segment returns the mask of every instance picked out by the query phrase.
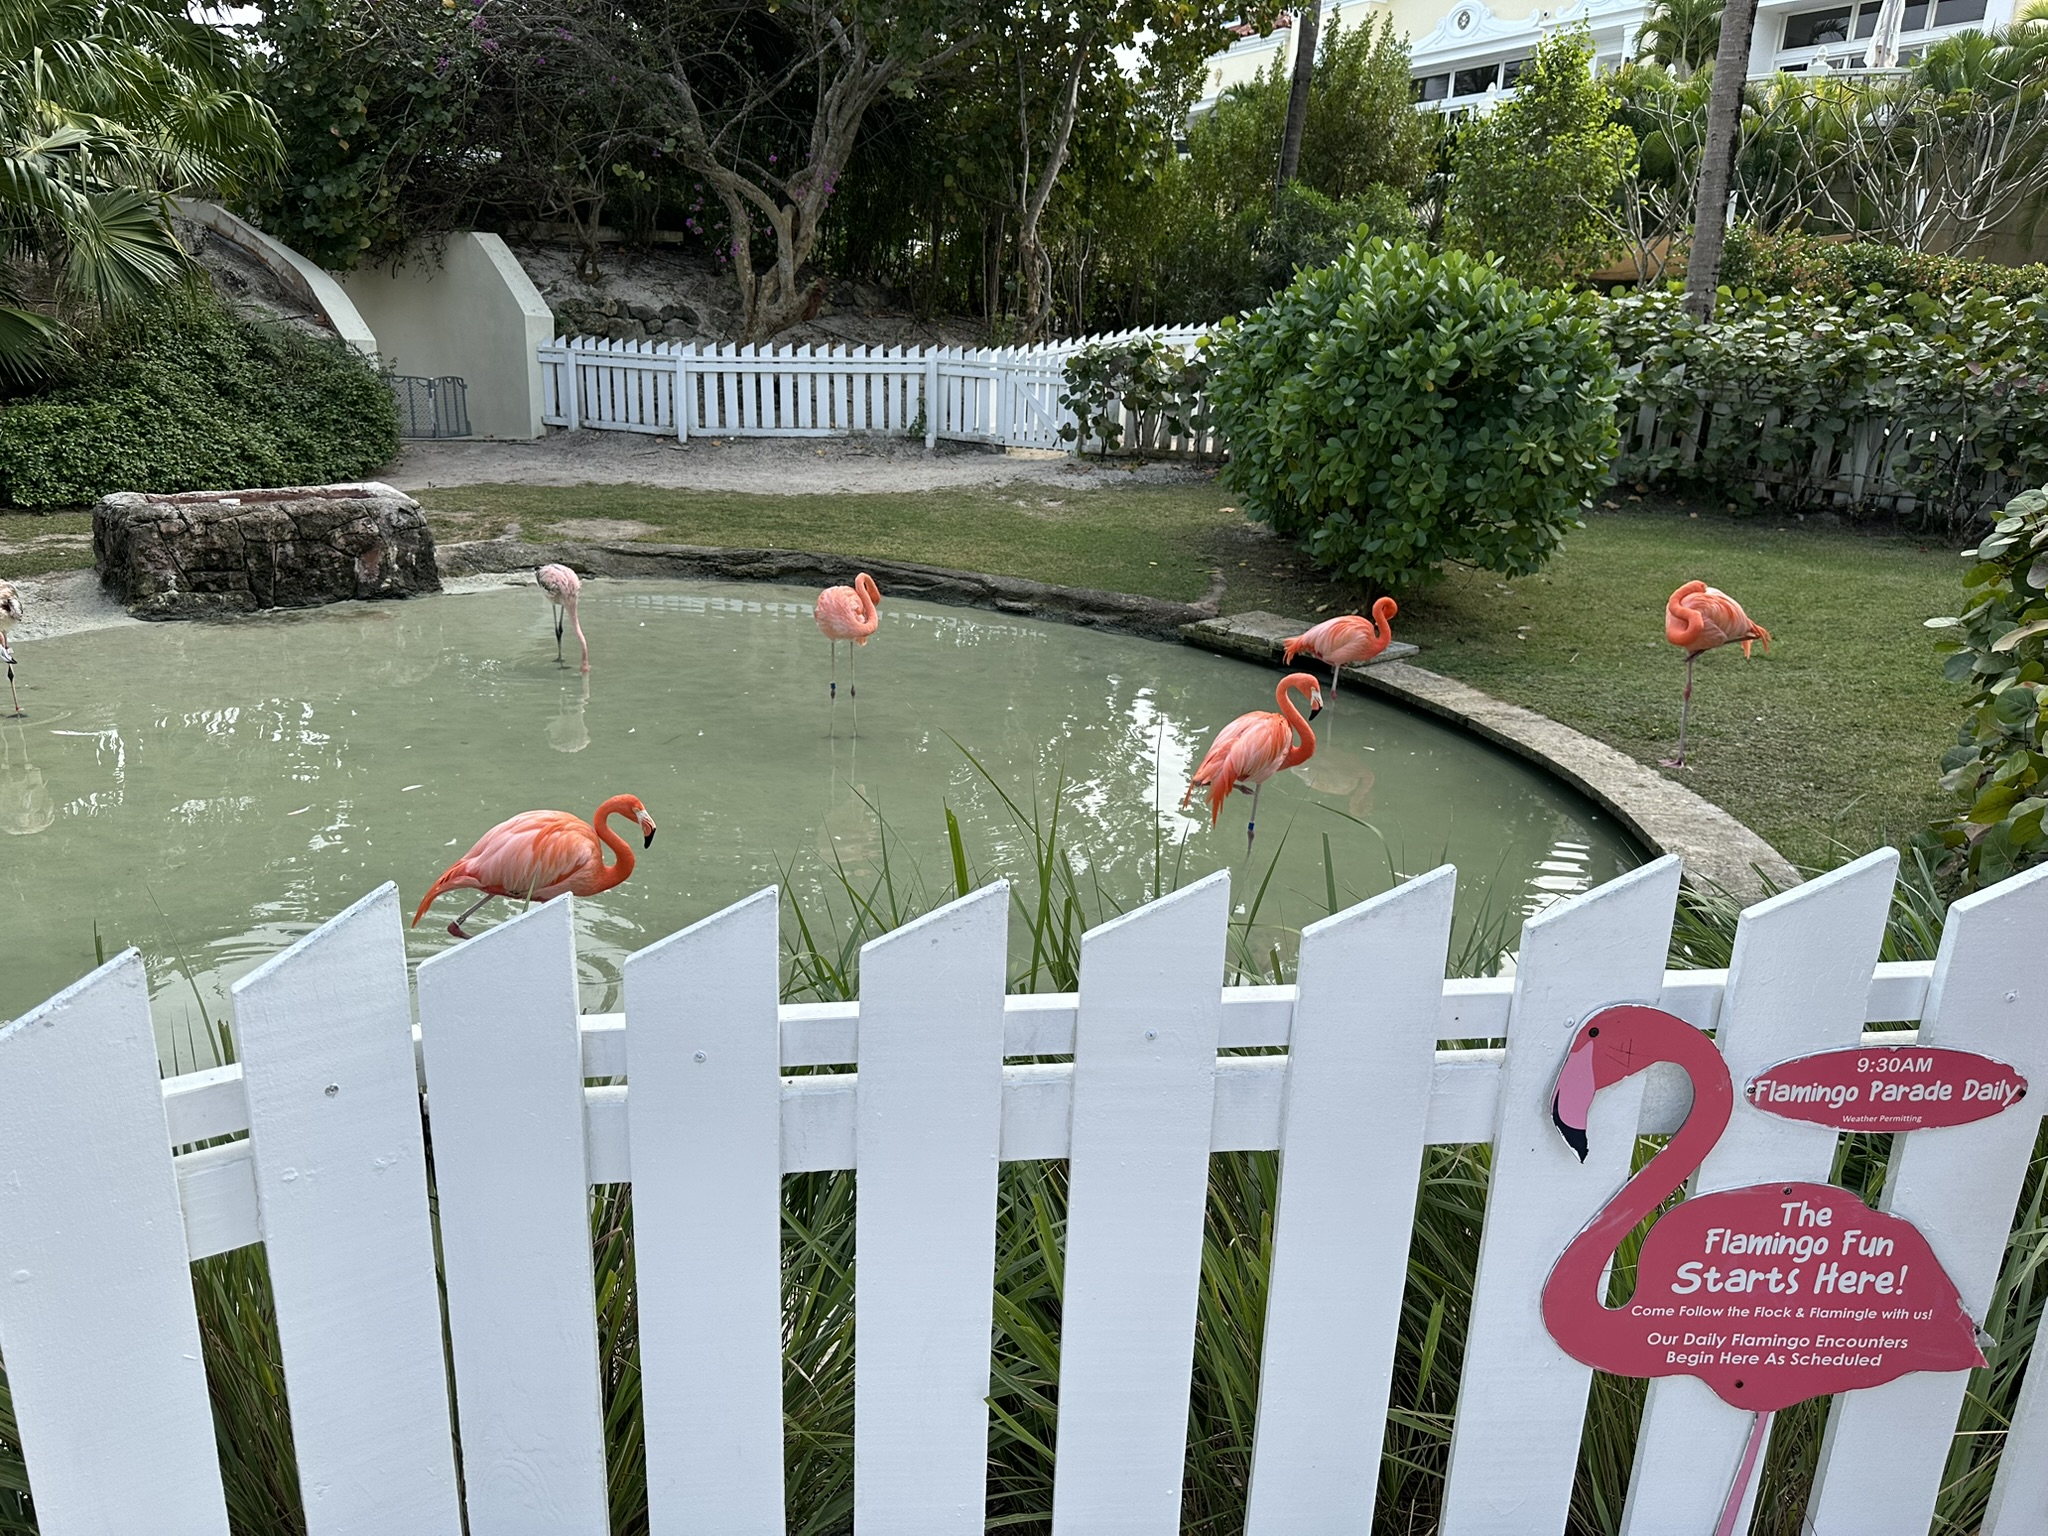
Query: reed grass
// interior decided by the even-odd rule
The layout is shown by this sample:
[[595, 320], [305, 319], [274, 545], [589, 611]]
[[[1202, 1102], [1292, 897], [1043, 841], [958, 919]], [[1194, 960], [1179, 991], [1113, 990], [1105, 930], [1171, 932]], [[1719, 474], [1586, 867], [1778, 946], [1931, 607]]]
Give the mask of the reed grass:
[[[1491, 1149], [1470, 1144], [1425, 1149], [1380, 1467], [1376, 1536], [1419, 1536], [1437, 1527], [1488, 1184]], [[795, 1174], [784, 1181], [783, 1297], [787, 1527], [794, 1536], [835, 1536], [852, 1528], [855, 1336], [855, 1172]], [[1243, 1529], [1278, 1178], [1274, 1154], [1237, 1152], [1213, 1158], [1199, 1287], [1182, 1529], [1203, 1536]], [[1005, 1164], [999, 1177], [992, 1356], [988, 1529], [1008, 1533], [1049, 1532], [1056, 1435], [1067, 1169], [1063, 1162]], [[260, 1246], [197, 1262], [192, 1273], [235, 1536], [298, 1536], [303, 1530], [273, 1310]], [[1986, 1326], [1997, 1341], [1971, 1379], [1939, 1500], [1936, 1536], [1965, 1536], [1980, 1526], [2021, 1374], [2048, 1298], [2048, 1136], [2036, 1148]], [[949, 865], [936, 889], [904, 857], [885, 821], [872, 868], [829, 867], [817, 896], [798, 896], [797, 870], [786, 871], [786, 998], [820, 1000], [857, 997], [860, 945], [987, 881], [947, 812]], [[1067, 787], [1057, 782], [1044, 798], [1003, 800], [1029, 838], [1026, 864], [1011, 872], [1014, 921], [1025, 937], [1010, 981], [1014, 990], [1072, 990], [1077, 984], [1081, 932], [1122, 909], [1072, 846]], [[637, 1344], [630, 1188], [611, 1184], [593, 1191], [592, 1232], [612, 1522], [616, 1536], [645, 1536], [647, 1497]], [[1572, 1497], [1570, 1536], [1613, 1536], [1619, 1528], [1644, 1396], [1643, 1383], [1595, 1374]], [[1754, 1528], [1758, 1536], [1797, 1536], [1817, 1460], [1826, 1404], [1814, 1401], [1778, 1416]], [[1909, 862], [1886, 929], [1885, 958], [1928, 958], [1938, 945], [1944, 908], [1925, 867]], [[1712, 892], [1685, 896], [1671, 942], [1675, 966], [1726, 965], [1739, 905]], [[1285, 931], [1261, 914], [1263, 887], [1255, 884], [1231, 925], [1230, 972], [1243, 980], [1283, 978], [1291, 962]], [[0, 1381], [0, 1536], [26, 1536], [35, 1529], [7, 1391]], [[1514, 930], [1498, 917], [1467, 923], [1452, 948], [1455, 975], [1496, 970]], [[1885, 1179], [1887, 1139], [1849, 1136], [1840, 1143], [1835, 1178], [1874, 1200]], [[1179, 885], [1180, 867], [1162, 842], [1142, 896], [1162, 895]], [[1617, 1255], [1610, 1299], [1629, 1294], [1642, 1228]], [[1334, 910], [1339, 883], [1326, 849], [1326, 894]], [[1647, 1137], [1637, 1147], [1638, 1166], [1660, 1145]]]

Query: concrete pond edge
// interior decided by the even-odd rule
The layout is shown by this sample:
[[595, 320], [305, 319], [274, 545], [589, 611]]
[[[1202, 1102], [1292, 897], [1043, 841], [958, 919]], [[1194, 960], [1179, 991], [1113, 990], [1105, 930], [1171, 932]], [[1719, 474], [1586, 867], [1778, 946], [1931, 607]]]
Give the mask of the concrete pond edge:
[[[446, 545], [440, 549], [440, 571], [450, 577], [529, 572], [542, 563], [559, 562], [592, 575], [829, 584], [848, 581], [866, 569], [893, 595], [1173, 640], [1248, 660], [1279, 663], [1282, 638], [1308, 628], [1307, 623], [1257, 610], [1219, 618], [1220, 583], [1199, 603], [1189, 604], [904, 562], [790, 550], [621, 542], [532, 543], [506, 538]], [[1692, 884], [1722, 890], [1746, 905], [1800, 881], [1800, 874], [1768, 841], [1703, 796], [1591, 736], [1408, 661], [1416, 648], [1397, 642], [1372, 663], [1344, 668], [1344, 681], [1460, 728], [1553, 774], [1604, 809], [1649, 850], [1680, 855]]]

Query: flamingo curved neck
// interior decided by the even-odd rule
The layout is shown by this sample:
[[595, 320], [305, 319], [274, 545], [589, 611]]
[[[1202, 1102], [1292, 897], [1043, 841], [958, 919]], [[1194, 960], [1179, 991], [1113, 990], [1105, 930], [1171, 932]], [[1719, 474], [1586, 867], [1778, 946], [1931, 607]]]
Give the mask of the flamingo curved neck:
[[592, 823], [599, 839], [613, 850], [615, 861], [604, 868], [598, 883], [594, 885], [592, 894], [620, 884], [630, 876], [635, 866], [635, 854], [629, 843], [617, 835], [609, 826], [610, 817], [628, 815], [628, 797], [614, 797], [601, 805], [593, 814]]
[[1292, 696], [1296, 686], [1284, 682], [1277, 691], [1276, 696], [1280, 712], [1295, 734], [1296, 740], [1282, 761], [1282, 770], [1292, 768], [1307, 760], [1314, 752], [1316, 742], [1311, 726], [1295, 705]]
[[1732, 1083], [1719, 1050], [1701, 1032], [1677, 1020], [1657, 1032], [1656, 1049], [1645, 1056], [1639, 1071], [1659, 1061], [1675, 1063], [1686, 1072], [1693, 1090], [1693, 1110], [1668, 1144], [1626, 1183], [1567, 1248], [1553, 1270], [1557, 1309], [1592, 1321], [1596, 1329], [1610, 1314], [1603, 1300], [1602, 1274], [1624, 1238], [1685, 1183], [1704, 1161], [1725, 1130], [1732, 1109]]

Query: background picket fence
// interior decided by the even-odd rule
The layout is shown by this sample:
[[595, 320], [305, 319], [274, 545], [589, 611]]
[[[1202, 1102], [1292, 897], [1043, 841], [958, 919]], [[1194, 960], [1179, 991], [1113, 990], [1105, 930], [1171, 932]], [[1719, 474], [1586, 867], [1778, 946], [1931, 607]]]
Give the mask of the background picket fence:
[[[579, 1015], [572, 903], [547, 903], [419, 966], [415, 1030], [396, 889], [386, 885], [234, 986], [240, 1064], [159, 1081], [142, 960], [131, 950], [0, 1033], [0, 1336], [42, 1532], [222, 1536], [227, 1528], [188, 1262], [261, 1242], [274, 1288], [292, 1428], [312, 1536], [460, 1536], [512, 1536], [602, 1536], [608, 1519], [589, 1228], [591, 1185], [632, 1182], [650, 1530], [768, 1536], [784, 1531], [780, 1207], [784, 1173], [858, 1168], [855, 1530], [935, 1536], [983, 1531], [998, 1161], [1069, 1161], [1054, 1520], [1060, 1536], [1171, 1536], [1178, 1524], [1210, 1153], [1277, 1148], [1282, 1156], [1247, 1531], [1252, 1534], [1369, 1532], [1423, 1147], [1490, 1142], [1491, 1177], [1441, 1529], [1445, 1536], [1543, 1536], [1563, 1530], [1591, 1373], [1559, 1352], [1539, 1322], [1538, 1287], [1564, 1245], [1625, 1180], [1637, 1132], [1670, 1132], [1686, 1096], [1650, 1073], [1601, 1094], [1583, 1167], [1548, 1123], [1548, 1095], [1576, 1021], [1607, 1002], [1651, 999], [1714, 1034], [1737, 1079], [1788, 1056], [1856, 1044], [1871, 1021], [1917, 1021], [1919, 1041], [1987, 1052], [2048, 1084], [2048, 868], [1957, 903], [1934, 963], [1876, 963], [1897, 860], [1888, 849], [1749, 909], [1728, 971], [1665, 971], [1680, 868], [1666, 857], [1528, 921], [1512, 980], [1444, 980], [1456, 874], [1442, 868], [1306, 930], [1296, 986], [1223, 987], [1231, 886], [1221, 873], [1091, 931], [1082, 942], [1079, 995], [1004, 996], [1009, 892], [996, 884], [865, 946], [858, 1004], [778, 1006], [778, 896], [767, 890], [629, 958], [622, 1015]], [[1923, 1374], [1835, 1400], [1808, 1518], [1819, 1536], [1926, 1533], [1967, 1377]], [[1975, 1314], [1986, 1308], [2048, 1092], [1988, 1121], [1902, 1137], [1884, 1189], [1888, 1209], [1919, 1224]], [[1730, 1481], [1748, 1419], [1687, 1379], [1652, 1384], [1624, 1529], [1636, 1536], [1705, 1533]], [[1741, 1100], [1697, 1187], [1829, 1176], [1835, 1133], [1757, 1113]], [[2010, 1431], [1984, 1536], [2036, 1536], [2048, 1527], [2048, 1388], [2031, 1373]], [[431, 1120], [432, 1206], [420, 1089]]]
[[[924, 437], [928, 447], [943, 440], [1058, 451], [1075, 445], [1060, 435], [1076, 418], [1060, 405], [1066, 359], [1086, 346], [1152, 336], [1191, 351], [1203, 333], [1198, 327], [1106, 333], [1031, 346], [1009, 348], [774, 346], [562, 338], [537, 349], [546, 424], [568, 428], [629, 431], [678, 437], [799, 437], [871, 432]], [[1124, 446], [1161, 454], [1203, 455], [1221, 451], [1212, 432], [1173, 437], [1154, 419], [1126, 428]]]

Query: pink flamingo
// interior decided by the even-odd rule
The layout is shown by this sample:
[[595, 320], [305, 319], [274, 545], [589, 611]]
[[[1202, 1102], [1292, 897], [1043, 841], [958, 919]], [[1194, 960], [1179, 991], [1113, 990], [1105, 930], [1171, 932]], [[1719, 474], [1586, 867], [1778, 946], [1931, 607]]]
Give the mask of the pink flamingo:
[[1663, 767], [1685, 766], [1685, 741], [1693, 683], [1693, 666], [1700, 655], [1726, 644], [1740, 642], [1746, 660], [1754, 643], [1760, 641], [1768, 653], [1770, 642], [1769, 632], [1753, 622], [1735, 599], [1697, 579], [1684, 584], [1667, 600], [1666, 640], [1686, 651], [1686, 673], [1677, 758], [1664, 761]]
[[558, 662], [563, 662], [562, 649], [565, 610], [568, 624], [573, 627], [582, 649], [581, 671], [587, 674], [590, 670], [587, 641], [580, 626], [577, 610], [581, 587], [579, 576], [566, 565], [552, 563], [541, 566], [536, 573], [537, 581], [555, 609], [555, 631], [558, 647]]
[[[468, 938], [462, 924], [493, 897], [546, 901], [566, 892], [579, 896], [595, 895], [623, 883], [635, 870], [635, 852], [607, 824], [613, 815], [634, 818], [644, 833], [643, 848], [651, 846], [657, 827], [641, 801], [633, 795], [614, 795], [599, 806], [588, 823], [564, 812], [545, 810], [524, 812], [495, 826], [435, 881], [416, 910], [413, 927], [441, 894], [454, 889], [480, 890], [485, 894], [447, 926], [457, 939]], [[616, 857], [608, 866], [602, 851], [608, 846]]]
[[[1697, 1171], [1729, 1123], [1734, 1090], [1724, 1058], [1701, 1031], [1656, 1007], [1621, 1005], [1599, 1010], [1576, 1031], [1551, 1102], [1554, 1124], [1583, 1162], [1588, 1151], [1586, 1124], [1597, 1092], [1663, 1061], [1679, 1065], [1691, 1079], [1693, 1104], [1680, 1130], [1565, 1249], [1542, 1292], [1545, 1325], [1566, 1353], [1596, 1369], [1627, 1376], [1693, 1375], [1728, 1403], [1755, 1413], [1747, 1446], [1716, 1535], [1733, 1532], [1773, 1412], [1813, 1396], [1879, 1385], [1911, 1371], [1982, 1367], [1975, 1325], [1924, 1236], [1907, 1221], [1869, 1208], [1848, 1189], [1809, 1183], [1758, 1185], [1690, 1197], [1660, 1217], [1641, 1245], [1633, 1303], [1606, 1307], [1607, 1268], [1622, 1240]], [[1811, 1303], [1822, 1306], [1820, 1331], [1857, 1325], [1827, 1322], [1837, 1296], [1862, 1296], [1860, 1306], [1884, 1308], [1884, 1323], [1860, 1331], [1904, 1336], [1873, 1342], [1868, 1353], [1784, 1354], [1742, 1364], [1739, 1352], [1672, 1350], [1678, 1334], [1651, 1331], [1672, 1326], [1666, 1300], [1713, 1304], [1717, 1294], [1734, 1296], [1741, 1317], [1773, 1318], [1725, 1325], [1753, 1334], [1800, 1334]], [[1636, 1313], [1638, 1303], [1652, 1309], [1647, 1325]], [[1694, 1320], [1683, 1325], [1697, 1329], [1724, 1325]]]
[[1381, 654], [1391, 641], [1391, 620], [1398, 612], [1398, 604], [1390, 597], [1382, 597], [1373, 603], [1371, 619], [1357, 614], [1343, 615], [1318, 623], [1302, 634], [1283, 641], [1283, 663], [1291, 665], [1301, 651], [1332, 665], [1332, 697], [1338, 690], [1341, 665], [1364, 663]]
[[[878, 628], [879, 590], [871, 575], [863, 572], [857, 574], [852, 585], [835, 585], [821, 590], [814, 607], [814, 621], [831, 643], [832, 669], [830, 697], [836, 704], [836, 646], [844, 640], [863, 647]], [[850, 698], [857, 694], [857, 664], [855, 660], [854, 678], [849, 687]]]
[[[1263, 784], [1278, 772], [1299, 766], [1313, 755], [1317, 742], [1308, 722], [1321, 712], [1323, 701], [1317, 680], [1308, 673], [1290, 673], [1275, 687], [1279, 713], [1254, 711], [1241, 715], [1221, 729], [1196, 771], [1180, 804], [1185, 808], [1198, 788], [1209, 788], [1213, 827], [1231, 790], [1249, 788], [1253, 801], [1247, 827], [1247, 853], [1249, 857], [1255, 832], [1257, 799]], [[1309, 715], [1305, 720], [1290, 697], [1296, 691], [1309, 695]]]
[[0, 661], [5, 663], [13, 705], [12, 718], [24, 718], [25, 712], [21, 707], [15, 685], [15, 658], [8, 644], [7, 631], [24, 618], [24, 607], [17, 590], [12, 584], [0, 582]]

